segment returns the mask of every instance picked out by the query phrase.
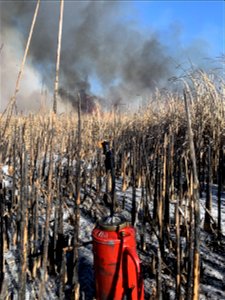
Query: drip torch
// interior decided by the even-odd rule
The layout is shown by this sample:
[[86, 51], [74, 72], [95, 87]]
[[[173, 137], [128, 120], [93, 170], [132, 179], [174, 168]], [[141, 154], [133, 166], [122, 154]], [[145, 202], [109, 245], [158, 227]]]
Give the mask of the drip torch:
[[103, 218], [97, 222], [97, 224], [92, 233], [93, 241], [94, 265], [95, 274], [96, 300], [144, 300], [144, 289], [143, 280], [141, 274], [141, 264], [136, 249], [135, 230], [122, 214], [115, 213], [115, 182], [114, 161], [113, 152], [110, 148], [110, 143], [107, 141], [102, 142], [103, 152], [105, 156], [105, 164], [106, 172], [111, 172], [112, 186], [112, 202], [111, 204], [110, 215]]

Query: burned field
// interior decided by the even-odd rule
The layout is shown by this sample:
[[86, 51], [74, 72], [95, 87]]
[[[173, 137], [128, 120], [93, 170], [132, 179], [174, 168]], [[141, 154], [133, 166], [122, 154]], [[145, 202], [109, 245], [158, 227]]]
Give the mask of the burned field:
[[[93, 265], [92, 240], [92, 232], [98, 219], [110, 214], [112, 198], [114, 198], [113, 212], [124, 216], [135, 227], [138, 253], [142, 263], [142, 274], [144, 282], [145, 299], [194, 299], [197, 287], [201, 299], [225, 299], [225, 190], [225, 123], [224, 96], [211, 77], [200, 72], [192, 78], [193, 85], [186, 85], [185, 94], [189, 115], [185, 109], [183, 94], [166, 92], [156, 93], [149, 100], [148, 106], [134, 114], [126, 114], [115, 110], [109, 115], [98, 110], [92, 115], [78, 114], [64, 115], [49, 114], [23, 115], [1, 116], [0, 157], [1, 242], [0, 247], [1, 299], [87, 299], [95, 299], [95, 279]], [[114, 157], [115, 193], [113, 197], [111, 174], [105, 170], [105, 156], [99, 141], [108, 140]], [[191, 120], [196, 169], [192, 159], [189, 126]], [[196, 266], [196, 254], [199, 250], [200, 264]], [[196, 282], [196, 272], [200, 274], [200, 283]]]

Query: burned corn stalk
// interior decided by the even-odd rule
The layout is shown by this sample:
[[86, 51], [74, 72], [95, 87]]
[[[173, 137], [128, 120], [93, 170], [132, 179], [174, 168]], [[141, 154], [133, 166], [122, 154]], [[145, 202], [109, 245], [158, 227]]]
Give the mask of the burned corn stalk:
[[80, 195], [81, 191], [80, 192], [81, 186], [80, 178], [81, 174], [81, 159], [82, 139], [81, 132], [82, 128], [81, 119], [81, 98], [79, 93], [77, 97], [78, 99], [77, 103], [78, 105], [78, 110], [77, 143], [76, 164], [76, 172], [75, 195], [74, 212], [74, 226], [73, 247], [73, 269], [72, 288], [71, 299], [79, 300], [79, 290], [80, 288], [78, 276], [78, 253], [79, 241], [80, 219], [80, 206], [81, 198], [80, 200], [81, 194]]
[[200, 265], [200, 220], [199, 187], [199, 183], [197, 171], [195, 152], [193, 137], [191, 118], [188, 102], [186, 94], [186, 91], [184, 91], [184, 98], [186, 114], [188, 127], [188, 132], [190, 152], [191, 161], [192, 165], [193, 177], [193, 190], [194, 212], [194, 243], [193, 272], [194, 272], [193, 277], [193, 299], [195, 300], [199, 299], [199, 295]]
[[[47, 295], [64, 298], [86, 297], [85, 290], [77, 273], [78, 262], [83, 263], [78, 254], [78, 246], [86, 247], [89, 241], [83, 238], [83, 231], [91, 233], [91, 229], [81, 225], [84, 219], [92, 226], [98, 218], [114, 209], [127, 214], [136, 226], [138, 246], [142, 257], [145, 282], [151, 281], [151, 287], [145, 291], [148, 298], [163, 299], [176, 293], [176, 298], [196, 299], [198, 294], [199, 256], [199, 241], [198, 202], [196, 178], [198, 174], [202, 194], [201, 209], [205, 214], [205, 199], [208, 189], [209, 195], [213, 192], [212, 212], [209, 205], [207, 210], [212, 230], [206, 238], [221, 251], [224, 239], [223, 222], [224, 172], [224, 122], [220, 98], [202, 76], [194, 87], [190, 86], [189, 91], [192, 95], [192, 102], [187, 104], [192, 114], [185, 112], [182, 95], [156, 94], [157, 106], [154, 98], [149, 100], [149, 106], [140, 115], [130, 116], [121, 114], [120, 120], [102, 112], [99, 117], [82, 115], [82, 146], [78, 135], [81, 131], [77, 114], [65, 115], [54, 114], [54, 132], [52, 132], [52, 116], [48, 114], [24, 115], [13, 116], [6, 124], [6, 116], [2, 117], [0, 124], [0, 142], [1, 174], [0, 181], [1, 213], [0, 228], [3, 232], [0, 249], [0, 268], [6, 275], [1, 277], [3, 294], [11, 298], [13, 293], [23, 298], [24, 290], [31, 291], [33, 299], [43, 298]], [[108, 187], [109, 197], [106, 203], [103, 201], [105, 190], [104, 156], [101, 149], [96, 150], [96, 142], [104, 138], [108, 141], [112, 139], [112, 130], [116, 145], [115, 186], [117, 193], [117, 205], [112, 206], [113, 194], [109, 183]], [[8, 284], [7, 277], [14, 263], [20, 270], [24, 269], [27, 277], [20, 275], [21, 289], [17, 277]], [[194, 143], [197, 161], [195, 169], [193, 150]], [[206, 271], [201, 280], [209, 279]], [[12, 259], [14, 250], [20, 255]], [[205, 234], [204, 226], [201, 226], [201, 235]], [[212, 246], [210, 252], [216, 255]], [[214, 211], [216, 203], [218, 214]], [[205, 289], [203, 284], [200, 293]], [[22, 206], [21, 199], [25, 199]], [[81, 282], [80, 293], [78, 287]]]

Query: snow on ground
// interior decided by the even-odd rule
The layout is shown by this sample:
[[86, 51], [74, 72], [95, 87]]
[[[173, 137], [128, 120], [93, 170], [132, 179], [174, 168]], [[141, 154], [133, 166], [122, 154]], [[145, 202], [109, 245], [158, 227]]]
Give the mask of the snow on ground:
[[[217, 187], [216, 185], [212, 185], [212, 205], [211, 214], [216, 223], [218, 219], [218, 210], [217, 191]], [[225, 193], [222, 194], [221, 205], [221, 218], [222, 222], [221, 227], [222, 232], [225, 236]], [[205, 193], [203, 193], [203, 197], [201, 198], [200, 199], [201, 210], [200, 211], [202, 223], [203, 223], [205, 212]]]
[[[220, 244], [213, 236], [206, 233], [202, 229], [201, 234], [201, 277], [200, 300], [221, 300], [225, 299], [225, 239], [224, 236]], [[79, 250], [79, 275], [81, 295], [81, 299], [89, 300], [93, 299], [94, 291], [94, 276], [93, 263], [92, 244], [89, 243], [92, 239], [91, 233], [94, 228], [96, 217], [98, 218], [102, 215], [88, 196], [85, 202], [81, 205], [80, 226], [80, 240], [85, 243]], [[155, 274], [152, 275], [150, 265], [153, 263], [152, 258], [156, 255], [158, 246], [157, 239], [153, 233], [152, 237], [147, 235], [147, 242], [146, 251], [137, 250], [142, 261], [145, 292], [146, 300], [154, 292], [156, 285]], [[18, 254], [16, 248], [11, 247], [5, 253], [5, 280], [3, 288], [11, 292], [15, 300], [17, 299], [16, 291], [18, 290]], [[122, 213], [129, 219], [131, 218], [132, 200], [132, 187], [128, 188], [125, 192], [121, 192], [121, 180], [118, 180], [116, 185], [117, 193], [117, 199], [121, 208], [124, 202], [125, 207]], [[58, 279], [50, 275], [46, 285], [46, 295], [43, 300], [51, 300], [58, 299], [57, 290]], [[31, 300], [36, 299], [38, 292], [39, 280], [32, 281], [28, 275], [27, 283], [26, 300]], [[175, 299], [174, 289], [175, 283], [173, 275], [165, 271], [162, 277], [168, 289], [167, 299]], [[65, 234], [71, 234], [72, 228], [68, 221], [69, 217], [73, 212], [73, 206], [68, 199], [63, 218]], [[213, 186], [212, 209], [212, 217], [217, 221], [217, 205], [216, 186]], [[222, 216], [222, 226], [223, 234], [225, 234], [225, 193], [223, 193], [221, 206]], [[11, 179], [8, 168], [3, 168], [5, 187], [10, 188], [9, 181]], [[200, 198], [201, 206], [201, 218], [203, 221], [204, 215], [205, 198]], [[141, 189], [136, 189], [137, 209], [141, 198]], [[141, 227], [138, 220], [137, 225], [137, 241], [140, 241], [140, 231]], [[43, 217], [40, 217], [40, 222], [44, 221]], [[103, 205], [101, 209], [107, 211]], [[51, 217], [54, 218], [54, 209]], [[173, 214], [173, 208], [170, 213]]]

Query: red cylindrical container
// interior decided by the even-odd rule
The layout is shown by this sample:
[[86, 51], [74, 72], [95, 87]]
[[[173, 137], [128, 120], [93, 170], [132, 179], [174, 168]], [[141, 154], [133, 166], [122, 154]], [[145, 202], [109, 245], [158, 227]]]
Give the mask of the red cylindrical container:
[[98, 223], [98, 224], [92, 233], [93, 241], [94, 262], [96, 289], [96, 300], [121, 300], [125, 299], [134, 300], [144, 300], [144, 290], [143, 281], [141, 276], [140, 261], [136, 251], [135, 229], [120, 217], [114, 217], [110, 223], [108, 218]]

